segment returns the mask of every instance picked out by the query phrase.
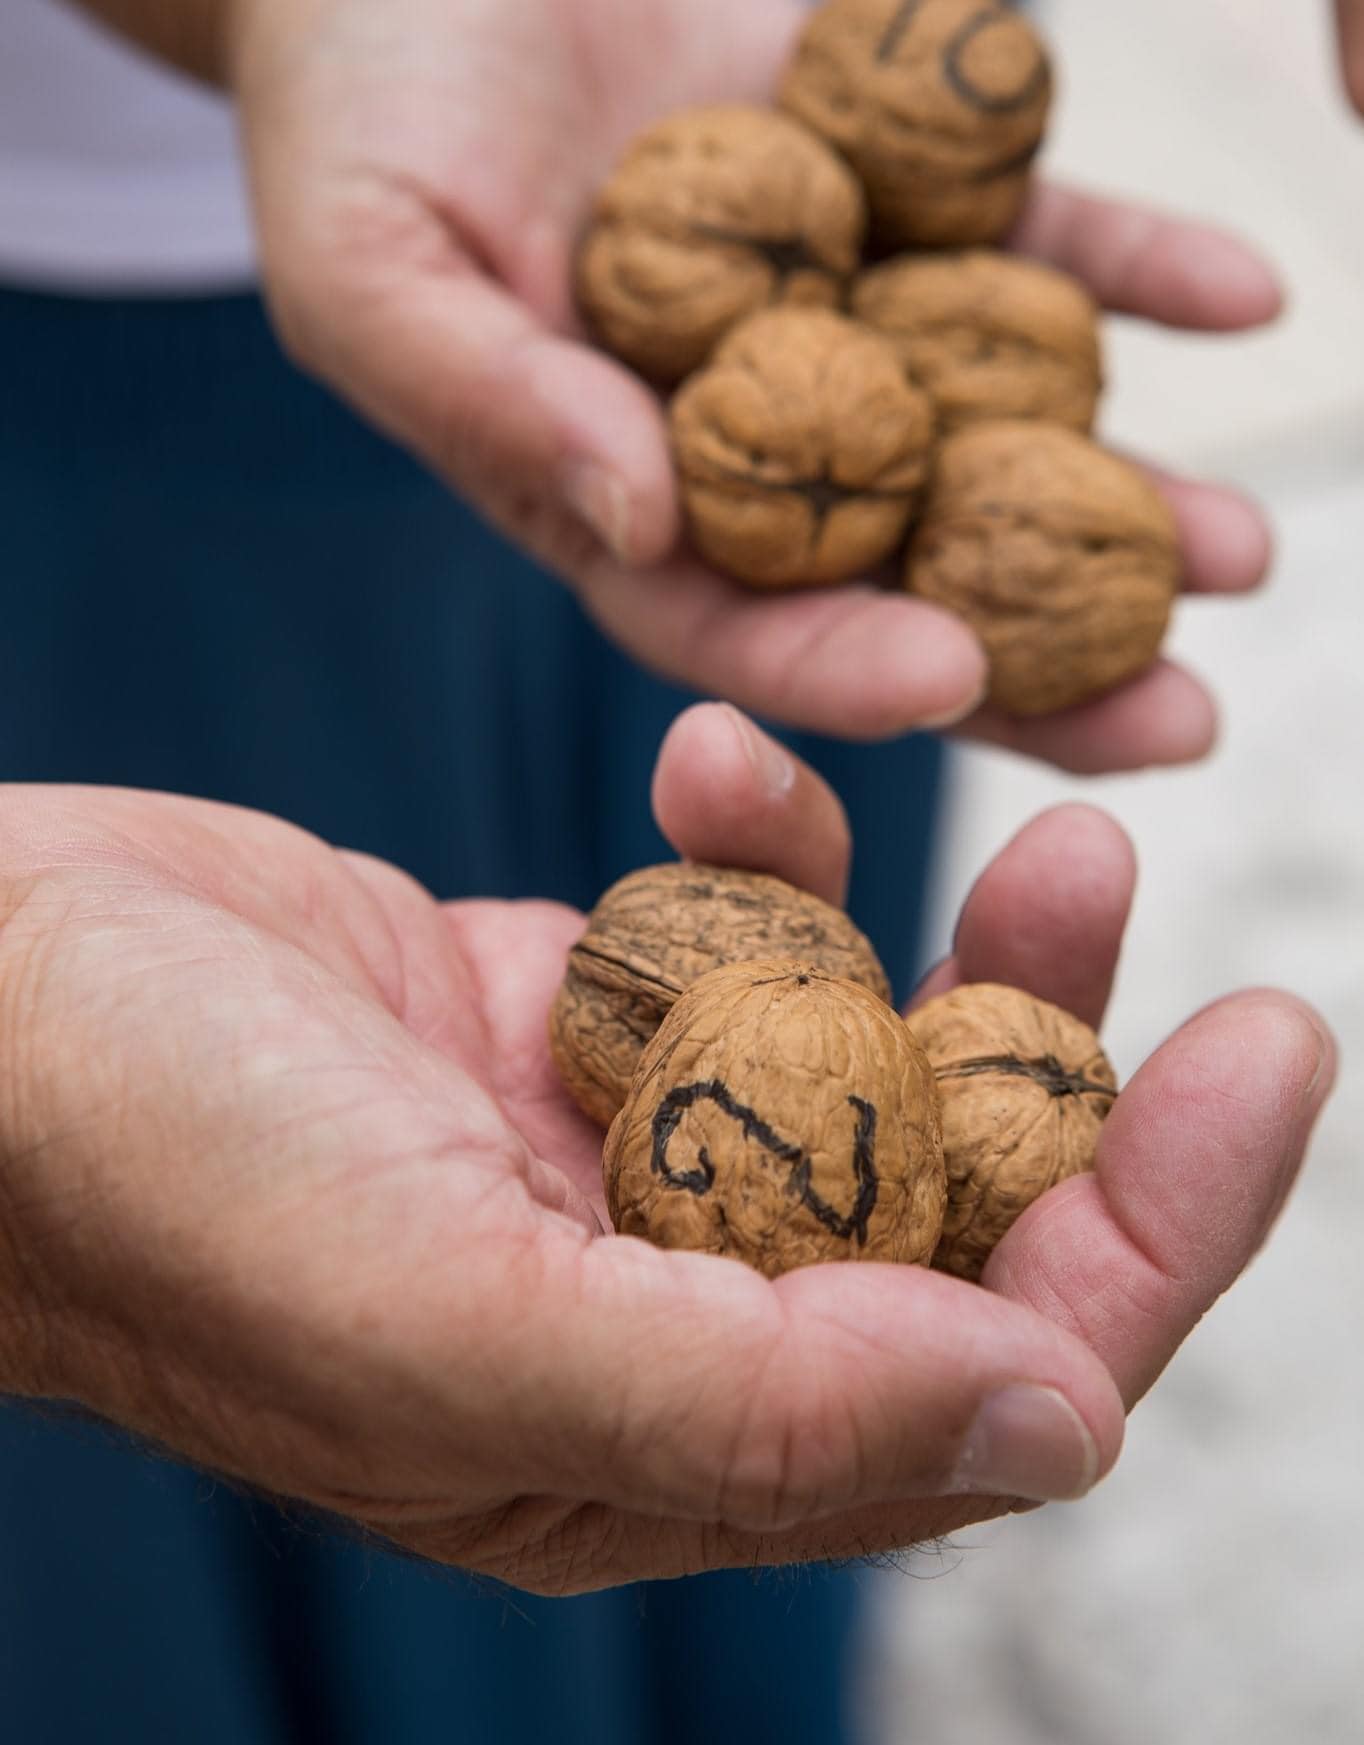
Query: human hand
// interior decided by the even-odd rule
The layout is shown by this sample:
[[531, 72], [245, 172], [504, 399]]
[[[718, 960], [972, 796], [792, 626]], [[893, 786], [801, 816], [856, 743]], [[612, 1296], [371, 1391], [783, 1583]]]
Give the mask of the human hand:
[[[639, 379], [585, 342], [571, 303], [570, 255], [593, 194], [629, 138], [653, 119], [697, 102], [768, 97], [805, 9], [791, 0], [520, 0], [235, 0], [232, 67], [253, 179], [266, 285], [280, 332], [296, 357], [414, 451], [571, 584], [601, 627], [648, 667], [786, 722], [853, 738], [878, 738], [974, 716], [964, 729], [1069, 767], [1095, 771], [1183, 761], [1206, 752], [1216, 729], [1211, 701], [1194, 677], [1166, 662], [1105, 700], [1052, 719], [1025, 725], [975, 713], [985, 675], [983, 650], [960, 621], [901, 592], [866, 585], [779, 598], [758, 596], [718, 576], [679, 546], [680, 516], [660, 403]], [[1246, 250], [1211, 231], [1056, 190], [1041, 190], [1022, 220], [1013, 244], [1076, 272], [1108, 306], [1183, 328], [1232, 329], [1267, 321], [1279, 307], [1274, 279]], [[1267, 563], [1268, 538], [1259, 516], [1235, 494], [1163, 480], [1180, 522], [1190, 592], [1239, 592], [1256, 585]]]
[[[1256, 1249], [1290, 1184], [1331, 1075], [1329, 1043], [1307, 1010], [1279, 994], [1242, 995], [1194, 1019], [1133, 1079], [1107, 1125], [1097, 1176], [1057, 1189], [1020, 1221], [993, 1259], [984, 1290], [915, 1267], [822, 1266], [770, 1282], [732, 1260], [661, 1251], [603, 1231], [600, 1142], [555, 1080], [545, 1017], [581, 916], [549, 903], [438, 903], [392, 867], [336, 851], [276, 820], [202, 803], [109, 790], [0, 789], [0, 1389], [73, 1400], [202, 1465], [338, 1514], [417, 1553], [552, 1593], [727, 1565], [849, 1555], [912, 1543], [1028, 1499], [1080, 1495], [1114, 1462], [1128, 1405]], [[952, 962], [937, 977], [1009, 978], [1098, 1019], [1132, 887], [1130, 851], [1102, 815], [1074, 807], [1042, 818], [1003, 853], [966, 904]], [[679, 850], [785, 874], [837, 899], [847, 867], [847, 829], [830, 791], [728, 708], [708, 704], [675, 725], [657, 766], [656, 813]]]
[[1342, 72], [1347, 91], [1356, 109], [1364, 116], [1364, 0], [1335, 0]]

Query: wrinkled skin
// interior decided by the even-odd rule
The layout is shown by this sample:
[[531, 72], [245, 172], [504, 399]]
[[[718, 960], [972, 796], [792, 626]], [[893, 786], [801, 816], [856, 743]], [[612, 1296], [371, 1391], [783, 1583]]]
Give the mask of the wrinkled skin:
[[[982, 1289], [913, 1266], [820, 1266], [770, 1283], [743, 1265], [603, 1234], [599, 1137], [554, 1080], [545, 1017], [582, 916], [548, 903], [438, 903], [393, 868], [344, 854], [272, 819], [170, 797], [76, 789], [0, 789], [0, 1390], [74, 1400], [205, 1466], [332, 1511], [415, 1552], [553, 1594], [722, 1566], [852, 1555], [917, 1542], [1029, 1498], [1079, 1495], [1117, 1458], [1123, 1415], [1266, 1237], [1332, 1078], [1332, 1048], [1318, 1018], [1286, 995], [1245, 993], [1197, 1015], [1138, 1071], [1105, 1127], [1095, 1173], [1062, 1185], [1022, 1216], [991, 1259]], [[1007, 848], [967, 900], [952, 956], [929, 986], [992, 978], [1029, 989], [1096, 1023], [1106, 997], [1133, 883], [1131, 852], [1114, 824], [1086, 808], [1042, 817]], [[693, 709], [673, 729], [659, 763], [655, 810], [679, 852], [774, 871], [839, 902], [849, 854], [846, 827], [830, 791], [727, 707]]]

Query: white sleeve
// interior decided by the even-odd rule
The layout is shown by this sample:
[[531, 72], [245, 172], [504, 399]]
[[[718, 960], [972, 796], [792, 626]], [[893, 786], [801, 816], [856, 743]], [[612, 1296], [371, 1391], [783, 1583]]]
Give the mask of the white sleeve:
[[155, 62], [58, 0], [4, 0], [0, 7], [0, 281], [15, 285], [94, 292], [233, 289], [249, 284], [254, 276], [250, 226], [230, 103]]

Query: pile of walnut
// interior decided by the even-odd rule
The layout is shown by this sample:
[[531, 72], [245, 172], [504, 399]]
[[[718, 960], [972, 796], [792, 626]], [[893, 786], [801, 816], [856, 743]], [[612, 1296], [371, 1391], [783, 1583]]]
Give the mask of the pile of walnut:
[[603, 1160], [607, 1204], [615, 1230], [673, 1248], [734, 1256], [771, 1277], [807, 1264], [843, 1259], [929, 1264], [974, 1281], [1013, 1220], [1049, 1187], [1092, 1166], [1100, 1127], [1118, 1094], [1115, 1075], [1094, 1033], [1076, 1018], [1016, 989], [987, 984], [962, 986], [900, 1018], [873, 948], [845, 914], [771, 876], [681, 863], [637, 872], [605, 893], [573, 951], [549, 1021], [552, 1052], [565, 1085], [585, 1112], [608, 1130]]
[[867, 576], [904, 549], [904, 586], [967, 620], [991, 661], [991, 701], [1016, 716], [1054, 712], [1105, 692], [1150, 665], [1162, 644], [1178, 583], [1173, 516], [1143, 475], [1089, 439], [1102, 384], [1097, 309], [1083, 287], [1054, 270], [991, 250], [1020, 213], [1051, 103], [1049, 56], [1030, 25], [1001, 0], [829, 0], [808, 20], [780, 86], [780, 110], [730, 105], [679, 114], [635, 141], [600, 194], [578, 257], [578, 303], [601, 343], [663, 389], [678, 387], [671, 413], [674, 454], [693, 542], [712, 564], [756, 588], [814, 587]]

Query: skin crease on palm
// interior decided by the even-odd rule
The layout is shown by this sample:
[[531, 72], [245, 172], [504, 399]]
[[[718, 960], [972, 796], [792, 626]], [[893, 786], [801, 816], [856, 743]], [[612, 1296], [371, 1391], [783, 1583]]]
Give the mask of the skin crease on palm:
[[[1290, 1187], [1335, 1067], [1321, 1021], [1288, 995], [1251, 991], [1197, 1014], [1133, 1077], [1106, 1126], [1097, 1174], [1055, 1189], [1022, 1218], [992, 1258], [983, 1289], [914, 1267], [818, 1266], [771, 1283], [731, 1260], [665, 1252], [604, 1232], [599, 1133], [584, 1123], [555, 1079], [545, 1036], [548, 1005], [583, 917], [550, 903], [437, 903], [395, 868], [337, 852], [279, 821], [193, 801], [110, 791], [11, 787], [0, 806], [0, 1390], [74, 1400], [196, 1463], [338, 1514], [415, 1552], [552, 1594], [715, 1567], [858, 1555], [920, 1542], [1033, 1498], [1077, 1496], [1113, 1465], [1128, 1409], [1258, 1249]], [[1087, 807], [1042, 816], [1002, 852], [966, 901], [951, 957], [929, 980], [932, 992], [965, 978], [1010, 980], [1100, 1021], [1135, 880], [1131, 849], [1114, 823]], [[851, 848], [839, 803], [822, 783], [727, 705], [699, 705], [676, 722], [658, 760], [654, 810], [679, 851], [775, 871], [838, 899]], [[1000, 1410], [972, 1434], [987, 1398]]]

